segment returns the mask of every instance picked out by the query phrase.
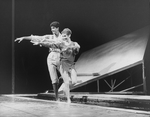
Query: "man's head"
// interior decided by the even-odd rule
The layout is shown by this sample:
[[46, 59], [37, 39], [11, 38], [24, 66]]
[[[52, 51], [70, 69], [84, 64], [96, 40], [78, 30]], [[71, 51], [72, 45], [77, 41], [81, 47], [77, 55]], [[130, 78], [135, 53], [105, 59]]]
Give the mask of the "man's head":
[[59, 22], [55, 21], [51, 23], [50, 26], [51, 30], [53, 34], [58, 34], [59, 32]]

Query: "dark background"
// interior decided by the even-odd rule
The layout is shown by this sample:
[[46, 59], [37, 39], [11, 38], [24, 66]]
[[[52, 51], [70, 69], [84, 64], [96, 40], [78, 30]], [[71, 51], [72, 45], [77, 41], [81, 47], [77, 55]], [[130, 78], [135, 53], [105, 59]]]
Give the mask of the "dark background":
[[[76, 59], [81, 55], [81, 53], [90, 49], [108, 42], [119, 37], [146, 26], [149, 25], [149, 15], [150, 17], [149, 9], [149, 0], [15, 0], [14, 19], [14, 24], [12, 18], [12, 0], [1, 0], [0, 3], [0, 93], [12, 93], [12, 73], [13, 69], [12, 62], [12, 56], [13, 40], [18, 37], [24, 36], [28, 36], [32, 34], [36, 35], [40, 35], [51, 34], [49, 24], [53, 21], [59, 21], [61, 25], [60, 30], [67, 27], [71, 29], [73, 33], [72, 36], [72, 40], [77, 42], [81, 45], [81, 50]], [[46, 60], [48, 53], [48, 49], [43, 47], [34, 46], [28, 41], [24, 41], [19, 44], [18, 43], [14, 43], [15, 75], [15, 93], [36, 93], [43, 92], [48, 89], [52, 89], [51, 82], [49, 76]], [[147, 88], [150, 93], [150, 86], [148, 85], [150, 81], [150, 75], [149, 68], [150, 70], [149, 59], [150, 59], [149, 44], [148, 44], [145, 56], [146, 67], [145, 71], [147, 80]], [[141, 78], [136, 75], [135, 79]], [[91, 87], [86, 89], [93, 89]]]

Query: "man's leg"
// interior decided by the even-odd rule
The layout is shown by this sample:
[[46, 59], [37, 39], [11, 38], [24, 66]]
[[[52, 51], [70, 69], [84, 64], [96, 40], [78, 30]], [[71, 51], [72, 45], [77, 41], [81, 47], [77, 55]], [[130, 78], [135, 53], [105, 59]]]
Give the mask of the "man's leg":
[[56, 69], [56, 65], [52, 63], [48, 62], [48, 68], [50, 75], [50, 76], [52, 83], [53, 89], [55, 94], [56, 102], [58, 99], [58, 78]]
[[58, 83], [53, 83], [52, 86], [53, 84], [53, 89], [55, 94], [55, 98], [57, 102], [58, 100]]

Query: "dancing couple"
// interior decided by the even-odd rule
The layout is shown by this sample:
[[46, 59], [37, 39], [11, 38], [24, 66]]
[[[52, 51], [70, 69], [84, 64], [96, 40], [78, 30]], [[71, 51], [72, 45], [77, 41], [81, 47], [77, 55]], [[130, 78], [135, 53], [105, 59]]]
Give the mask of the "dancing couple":
[[[19, 44], [22, 40], [30, 40], [31, 43], [33, 43], [33, 45], [37, 45], [42, 46], [49, 48], [49, 53], [47, 59], [47, 63], [50, 76], [54, 92], [56, 101], [60, 100], [59, 99], [58, 96], [58, 92], [63, 91], [67, 99], [67, 103], [71, 103], [70, 96], [70, 87], [71, 87], [77, 83], [77, 74], [75, 68], [75, 62], [74, 62], [76, 54], [78, 54], [80, 47], [80, 45], [76, 42], [71, 41], [71, 37], [72, 31], [68, 28], [63, 29], [63, 30], [60, 34], [59, 27], [59, 22], [55, 21], [50, 24], [50, 29], [51, 27], [52, 34], [43, 35], [43, 36], [34, 35], [21, 37], [16, 39], [15, 41], [18, 41]], [[61, 76], [63, 80], [63, 82], [59, 89], [58, 88], [59, 78], [58, 80], [57, 70], [59, 71]]]

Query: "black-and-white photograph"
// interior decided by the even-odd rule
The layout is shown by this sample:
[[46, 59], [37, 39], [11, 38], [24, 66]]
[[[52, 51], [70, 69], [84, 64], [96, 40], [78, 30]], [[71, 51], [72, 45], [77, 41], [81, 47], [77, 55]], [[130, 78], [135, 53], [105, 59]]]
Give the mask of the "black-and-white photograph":
[[150, 117], [150, 0], [0, 0], [0, 30], [1, 34], [0, 43], [0, 117], [85, 117], [143, 117]]

